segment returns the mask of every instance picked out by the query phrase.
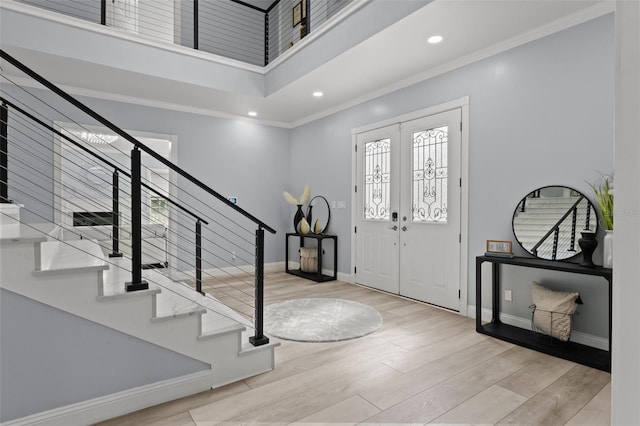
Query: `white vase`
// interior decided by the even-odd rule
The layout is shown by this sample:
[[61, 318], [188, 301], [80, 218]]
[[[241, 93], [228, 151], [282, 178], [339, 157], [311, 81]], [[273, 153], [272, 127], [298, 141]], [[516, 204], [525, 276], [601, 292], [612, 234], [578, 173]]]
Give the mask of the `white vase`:
[[603, 267], [612, 268], [613, 264], [613, 249], [614, 239], [613, 230], [606, 230], [605, 232], [603, 248]]

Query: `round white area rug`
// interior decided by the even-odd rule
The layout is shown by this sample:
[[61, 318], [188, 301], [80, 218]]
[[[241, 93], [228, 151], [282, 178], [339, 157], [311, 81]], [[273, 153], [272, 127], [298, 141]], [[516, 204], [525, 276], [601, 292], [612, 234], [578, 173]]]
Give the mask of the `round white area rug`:
[[370, 306], [349, 300], [329, 298], [309, 298], [305, 299], [294, 299], [266, 306], [264, 313], [264, 332], [269, 335], [287, 340], [307, 342], [332, 342], [351, 339], [364, 336], [378, 330], [382, 325], [383, 319], [380, 313]]

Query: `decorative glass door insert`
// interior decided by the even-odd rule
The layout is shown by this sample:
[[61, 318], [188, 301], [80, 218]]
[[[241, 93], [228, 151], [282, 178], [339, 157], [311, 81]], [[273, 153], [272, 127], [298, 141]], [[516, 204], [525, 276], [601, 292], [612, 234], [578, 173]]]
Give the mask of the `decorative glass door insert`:
[[364, 182], [365, 186], [364, 209], [364, 219], [389, 221], [390, 213], [391, 163], [391, 149], [390, 138], [365, 143], [364, 164]]
[[412, 221], [426, 223], [447, 223], [448, 159], [448, 125], [440, 127], [412, 132], [412, 158], [413, 162], [412, 185]]

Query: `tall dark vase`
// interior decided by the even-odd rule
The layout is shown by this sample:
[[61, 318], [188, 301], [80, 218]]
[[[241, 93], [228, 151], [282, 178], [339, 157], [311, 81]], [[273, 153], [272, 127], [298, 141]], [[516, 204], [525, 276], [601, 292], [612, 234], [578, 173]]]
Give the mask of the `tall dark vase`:
[[596, 266], [593, 262], [592, 257], [595, 250], [598, 244], [595, 232], [581, 232], [582, 237], [578, 241], [579, 246], [581, 247], [582, 251], [583, 260], [580, 264], [584, 266], [592, 267]]
[[305, 216], [302, 209], [302, 205], [298, 203], [297, 208], [297, 210], [294, 216], [293, 222], [294, 226], [294, 230], [295, 232], [299, 232], [298, 226], [303, 217]]
[[308, 208], [307, 209], [307, 213], [306, 217], [308, 224], [312, 227], [313, 227], [313, 223], [312, 218], [313, 218], [312, 214], [312, 210], [313, 206], [309, 204]]

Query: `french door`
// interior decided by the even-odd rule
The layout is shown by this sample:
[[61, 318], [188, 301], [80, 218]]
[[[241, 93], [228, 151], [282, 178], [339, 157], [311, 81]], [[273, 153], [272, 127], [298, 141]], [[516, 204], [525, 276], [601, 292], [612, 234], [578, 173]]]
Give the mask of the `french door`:
[[455, 310], [459, 310], [460, 270], [460, 238], [461, 110], [455, 109], [449, 111], [361, 133], [356, 136], [357, 158], [356, 282], [361, 284]]

